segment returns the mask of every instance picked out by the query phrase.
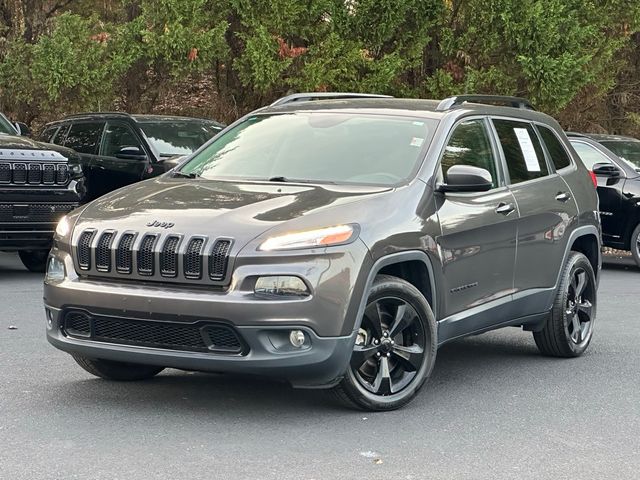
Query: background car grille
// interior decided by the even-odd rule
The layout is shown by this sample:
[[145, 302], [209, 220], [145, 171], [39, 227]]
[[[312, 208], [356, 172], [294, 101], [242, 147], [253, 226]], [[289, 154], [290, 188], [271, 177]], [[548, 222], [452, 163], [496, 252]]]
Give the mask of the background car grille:
[[0, 159], [0, 185], [23, 185], [28, 183], [30, 185], [66, 185], [69, 180], [69, 171], [67, 165], [62, 163], [52, 164], [37, 162], [7, 162]]
[[60, 204], [27, 204], [5, 203], [0, 205], [0, 222], [5, 223], [55, 223], [59, 221], [62, 216], [77, 207], [77, 204], [62, 203]]
[[[99, 275], [108, 274], [112, 277], [125, 278], [124, 276], [154, 281], [188, 283], [201, 280], [206, 283], [221, 284], [228, 281], [230, 251], [234, 241], [227, 238], [210, 238], [200, 235], [185, 237], [181, 234], [169, 233], [154, 233], [126, 231], [121, 233], [111, 230], [106, 230], [96, 233], [94, 229], [85, 229], [77, 238], [75, 245], [78, 270], [82, 275]], [[115, 269], [111, 263], [115, 261]]]
[[233, 327], [216, 322], [200, 321], [193, 323], [184, 323], [109, 317], [100, 315], [91, 315], [83, 311], [72, 310], [65, 313], [63, 326], [64, 334], [70, 337], [89, 339], [96, 341], [177, 350], [234, 354], [243, 353], [244, 345], [237, 332]]

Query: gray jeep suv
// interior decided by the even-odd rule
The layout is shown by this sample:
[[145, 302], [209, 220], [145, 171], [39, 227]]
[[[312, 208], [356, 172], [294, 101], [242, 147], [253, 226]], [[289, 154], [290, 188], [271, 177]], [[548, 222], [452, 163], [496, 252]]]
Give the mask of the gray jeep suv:
[[68, 353], [89, 373], [112, 380], [137, 380], [152, 377], [166, 367], [189, 370], [257, 374], [284, 379], [296, 387], [333, 388], [340, 397], [364, 409], [391, 410], [411, 400], [431, 374], [438, 347], [457, 338], [511, 325], [531, 331], [542, 354], [570, 358], [583, 354], [593, 336], [600, 255], [600, 229], [596, 191], [589, 175], [553, 118], [532, 110], [526, 100], [510, 97], [462, 96], [439, 101], [388, 98], [350, 94], [312, 94], [288, 97], [240, 119], [194, 153], [184, 164], [169, 173], [113, 192], [73, 212], [59, 223], [43, 289], [49, 342]]

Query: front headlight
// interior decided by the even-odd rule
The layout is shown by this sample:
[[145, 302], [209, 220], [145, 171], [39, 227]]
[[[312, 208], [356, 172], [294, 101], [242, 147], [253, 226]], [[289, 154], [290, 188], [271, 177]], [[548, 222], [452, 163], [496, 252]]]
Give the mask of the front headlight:
[[79, 164], [72, 164], [68, 166], [71, 173], [71, 176], [75, 178], [80, 177], [82, 174], [82, 166]]
[[65, 216], [60, 219], [60, 220], [57, 225], [55, 232], [59, 237], [63, 237], [67, 235], [70, 231], [70, 225], [68, 220], [66, 216]]
[[259, 246], [259, 250], [264, 251], [283, 250], [307, 248], [324, 247], [348, 243], [357, 236], [357, 228], [353, 225], [339, 225], [329, 227], [299, 232], [289, 233], [269, 238]]

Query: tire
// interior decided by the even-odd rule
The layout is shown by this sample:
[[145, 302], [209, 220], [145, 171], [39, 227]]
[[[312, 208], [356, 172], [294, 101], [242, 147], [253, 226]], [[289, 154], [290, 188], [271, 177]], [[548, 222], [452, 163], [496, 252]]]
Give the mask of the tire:
[[76, 354], [71, 354], [75, 361], [85, 370], [93, 375], [104, 379], [116, 381], [136, 381], [149, 379], [161, 372], [165, 368], [156, 366], [118, 362], [101, 359], [92, 359]]
[[386, 411], [400, 408], [412, 400], [430, 376], [435, 363], [437, 347], [437, 330], [434, 315], [426, 299], [416, 287], [401, 279], [386, 275], [378, 275], [368, 293], [367, 304], [350, 363], [343, 379], [332, 391], [342, 401], [357, 408], [370, 411]]
[[632, 233], [630, 243], [630, 249], [633, 257], [638, 267], [640, 267], [640, 223]]
[[597, 300], [596, 279], [591, 263], [582, 253], [571, 252], [562, 271], [551, 314], [544, 328], [538, 332], [533, 332], [535, 343], [542, 354], [557, 357], [576, 357], [583, 354], [591, 341], [596, 313]]
[[30, 272], [39, 273], [44, 273], [46, 269], [46, 265], [48, 257], [49, 250], [19, 250], [18, 254], [22, 263]]

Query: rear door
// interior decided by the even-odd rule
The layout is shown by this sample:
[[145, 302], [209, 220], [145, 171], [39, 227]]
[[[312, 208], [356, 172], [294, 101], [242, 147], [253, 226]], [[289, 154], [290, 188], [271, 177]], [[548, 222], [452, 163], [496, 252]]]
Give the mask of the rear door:
[[[527, 121], [494, 117], [492, 121], [499, 142], [509, 188], [515, 197], [519, 212], [517, 235], [517, 255], [515, 267], [514, 292], [514, 298], [521, 299], [528, 295], [535, 295], [537, 289], [549, 289], [554, 286], [563, 261], [569, 233], [578, 221], [578, 210], [570, 188], [560, 175], [556, 172], [544, 149], [534, 125]], [[541, 312], [547, 305], [534, 303], [525, 305], [532, 310], [524, 310], [519, 313], [525, 315]]]
[[[452, 131], [440, 160], [440, 176], [444, 179], [448, 169], [455, 165], [470, 165], [486, 169], [491, 173], [494, 184], [492, 189], [485, 192], [463, 193], [439, 193], [434, 197], [442, 234], [436, 239], [442, 259], [444, 287], [441, 312], [443, 317], [448, 317], [441, 325], [443, 335], [450, 338], [486, 327], [505, 320], [498, 315], [490, 313], [492, 304], [508, 304], [512, 294], [516, 251], [516, 229], [518, 216], [513, 195], [504, 183], [502, 172], [497, 160], [497, 151], [490, 134], [488, 120], [484, 118], [472, 118], [458, 123]], [[456, 313], [462, 314], [459, 322]]]
[[[621, 243], [627, 222], [626, 214], [623, 210], [623, 188], [625, 180], [625, 172], [620, 168], [620, 177], [596, 176], [598, 184], [597, 190], [599, 199], [599, 208], [603, 232], [603, 239], [608, 245]], [[591, 170], [596, 163], [605, 163], [617, 166], [608, 156], [586, 140], [571, 137], [570, 142], [587, 168]]]
[[[87, 182], [89, 200], [96, 198], [101, 195], [102, 190], [101, 185], [100, 173], [95, 167], [95, 163], [103, 130], [105, 126], [105, 121], [82, 121], [80, 122], [73, 122], [65, 137], [61, 142], [64, 146], [72, 149], [79, 153]], [[59, 131], [54, 141], [58, 142], [57, 138], [61, 135]]]
[[100, 170], [102, 194], [136, 182], [141, 180], [149, 163], [149, 158], [139, 137], [130, 126], [123, 122], [109, 120], [107, 124], [102, 139], [99, 154], [95, 161], [95, 166]]

